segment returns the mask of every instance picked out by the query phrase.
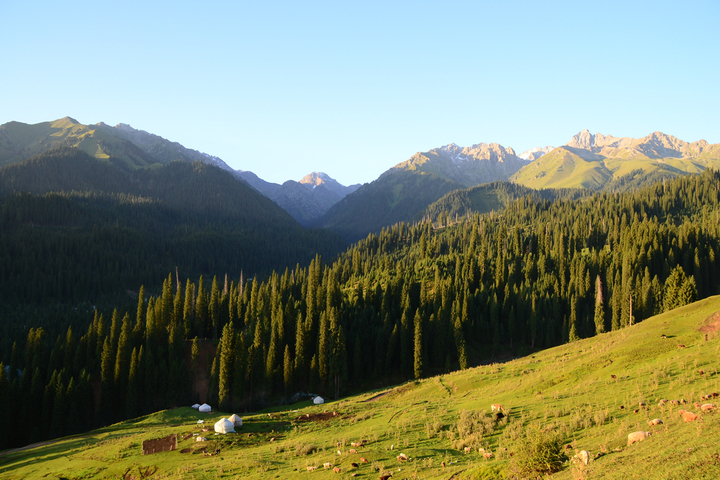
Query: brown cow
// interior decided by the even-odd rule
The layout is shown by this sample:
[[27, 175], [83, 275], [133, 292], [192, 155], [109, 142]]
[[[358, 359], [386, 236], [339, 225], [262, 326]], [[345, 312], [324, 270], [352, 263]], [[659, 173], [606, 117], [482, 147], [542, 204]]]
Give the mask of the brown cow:
[[339, 467], [334, 467], [333, 469], [334, 473], [341, 473], [341, 468]]
[[692, 412], [684, 411], [682, 414], [683, 421], [687, 423], [692, 422], [698, 419], [700, 417]]

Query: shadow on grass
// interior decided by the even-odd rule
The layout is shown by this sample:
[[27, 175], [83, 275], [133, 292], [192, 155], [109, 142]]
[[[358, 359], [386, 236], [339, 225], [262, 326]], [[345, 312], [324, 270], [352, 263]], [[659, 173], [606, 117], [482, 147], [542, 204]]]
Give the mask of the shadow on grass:
[[75, 451], [98, 443], [97, 439], [89, 437], [66, 441], [61, 441], [56, 443], [14, 453], [0, 458], [0, 474], [17, 469], [39, 461], [45, 462], [54, 460], [60, 457], [66, 457]]

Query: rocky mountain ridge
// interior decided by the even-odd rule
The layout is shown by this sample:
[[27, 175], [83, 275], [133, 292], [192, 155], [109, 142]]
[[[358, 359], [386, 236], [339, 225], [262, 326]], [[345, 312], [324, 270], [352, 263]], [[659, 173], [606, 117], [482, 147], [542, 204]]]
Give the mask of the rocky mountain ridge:
[[419, 152], [409, 159], [396, 165], [386, 173], [393, 170], [406, 170], [433, 174], [463, 186], [469, 187], [483, 183], [506, 180], [513, 174], [529, 163], [529, 161], [518, 157], [512, 148], [503, 146], [496, 143], [480, 143], [465, 148], [452, 143], [442, 147], [433, 149], [427, 152]]
[[599, 133], [593, 134], [586, 129], [572, 137], [569, 142], [544, 154], [512, 176], [509, 180], [531, 188], [616, 188], [620, 185], [640, 185], [645, 182], [700, 172], [707, 168], [720, 168], [720, 144], [709, 144], [705, 139], [690, 143], [660, 132], [654, 132], [642, 138], [616, 137]]

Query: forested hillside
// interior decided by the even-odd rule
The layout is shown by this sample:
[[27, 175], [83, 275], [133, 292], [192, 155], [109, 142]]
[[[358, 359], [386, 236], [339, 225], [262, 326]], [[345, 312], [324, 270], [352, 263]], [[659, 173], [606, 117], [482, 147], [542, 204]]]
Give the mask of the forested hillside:
[[[59, 319], [82, 304], [85, 311], [92, 305], [126, 307], [126, 302], [135, 302], [139, 285], [146, 284], [152, 293], [159, 293], [162, 279], [177, 269], [181, 275], [194, 278], [220, 270], [237, 277], [243, 272], [249, 276], [268, 276], [272, 270], [299, 263], [308, 264], [318, 251], [330, 257], [346, 247], [339, 235], [303, 228], [275, 204], [219, 168], [199, 163], [172, 162], [159, 168], [128, 171], [116, 167], [114, 161], [100, 161], [75, 148], [60, 148], [0, 169], [0, 317], [0, 342], [3, 352], [32, 325], [53, 329], [65, 323]], [[71, 324], [86, 326], [87, 318]]]
[[423, 211], [431, 204], [449, 192], [463, 187], [459, 184], [430, 173], [390, 169], [373, 182], [364, 185], [335, 204], [313, 224], [337, 232], [349, 241], [353, 242], [363, 238], [370, 232], [377, 234], [384, 227], [400, 222], [413, 221], [420, 218]]
[[[718, 251], [720, 247], [720, 174], [709, 171], [621, 194], [600, 193], [579, 199], [563, 198], [552, 201], [530, 195], [515, 199], [503, 212], [459, 217], [457, 223], [442, 228], [425, 221], [414, 225], [397, 224], [357, 243], [335, 261], [324, 263], [319, 255], [306, 267], [289, 267], [253, 282], [239, 276], [190, 279], [178, 283], [173, 273], [166, 277], [161, 294], [147, 297], [141, 287], [136, 309], [126, 312], [97, 312], [85, 328], [49, 336], [42, 327], [29, 330], [25, 340], [2, 352], [5, 376], [0, 380], [0, 399], [10, 405], [1, 418], [5, 426], [43, 412], [51, 421], [37, 427], [23, 442], [54, 436], [81, 426], [69, 422], [77, 408], [98, 413], [91, 421], [97, 424], [193, 401], [201, 367], [207, 359], [209, 383], [204, 399], [226, 411], [268, 404], [302, 389], [334, 397], [348, 392], [504, 358], [629, 326], [648, 317], [718, 292]], [[218, 339], [217, 355], [210, 359], [203, 338]], [[88, 393], [94, 381], [98, 391], [96, 405]]]

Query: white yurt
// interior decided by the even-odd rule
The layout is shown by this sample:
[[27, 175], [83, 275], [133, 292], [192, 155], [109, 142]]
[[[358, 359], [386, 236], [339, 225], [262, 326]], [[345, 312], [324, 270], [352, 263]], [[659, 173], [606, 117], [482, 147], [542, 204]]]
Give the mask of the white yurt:
[[225, 418], [221, 418], [218, 422], [215, 423], [214, 428], [215, 432], [226, 434], [224, 433], [235, 433], [233, 422]]
[[200, 405], [198, 409], [200, 411], [198, 412], [208, 413], [212, 411], [211, 406], [207, 405], [209, 404], [203, 403], [205, 404]]
[[192, 408], [198, 410], [200, 406], [200, 405], [196, 403], [197, 404], [192, 405], [191, 409]]
[[322, 397], [318, 396], [316, 396], [313, 401], [314, 404], [322, 404], [324, 403], [324, 399]]
[[238, 416], [235, 413], [228, 418], [229, 421], [233, 422], [234, 426], [237, 427], [241, 427], [243, 424], [242, 418]]

